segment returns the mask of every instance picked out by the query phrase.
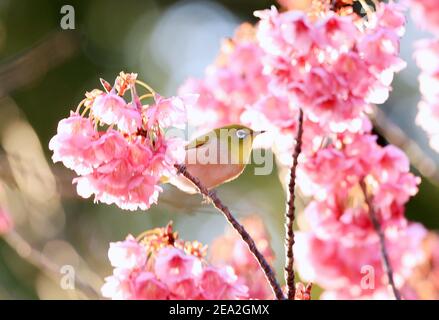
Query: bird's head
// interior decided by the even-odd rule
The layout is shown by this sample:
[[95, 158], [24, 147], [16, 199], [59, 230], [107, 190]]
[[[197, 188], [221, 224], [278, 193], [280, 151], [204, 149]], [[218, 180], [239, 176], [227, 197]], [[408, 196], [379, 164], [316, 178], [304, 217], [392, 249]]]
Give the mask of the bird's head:
[[[255, 131], [248, 127], [241, 125], [230, 125], [215, 129], [216, 136], [217, 136], [221, 143], [220, 144], [227, 147], [228, 154], [232, 163], [246, 164], [249, 160], [252, 149], [254, 139], [260, 134], [265, 131]], [[220, 151], [224, 152], [225, 150]]]

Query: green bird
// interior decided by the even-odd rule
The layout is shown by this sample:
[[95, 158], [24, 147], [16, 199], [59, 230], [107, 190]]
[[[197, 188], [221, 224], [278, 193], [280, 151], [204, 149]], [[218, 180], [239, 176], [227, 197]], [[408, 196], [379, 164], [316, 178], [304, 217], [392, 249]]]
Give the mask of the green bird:
[[[231, 125], [215, 129], [195, 139], [186, 146], [186, 152], [185, 165], [189, 173], [199, 179], [203, 185], [210, 189], [214, 188], [220, 185], [233, 180], [240, 176], [249, 162], [254, 140], [262, 131], [254, 131], [246, 126], [238, 125]], [[192, 194], [198, 191], [191, 181], [180, 175], [172, 178], [169, 182], [183, 191]]]

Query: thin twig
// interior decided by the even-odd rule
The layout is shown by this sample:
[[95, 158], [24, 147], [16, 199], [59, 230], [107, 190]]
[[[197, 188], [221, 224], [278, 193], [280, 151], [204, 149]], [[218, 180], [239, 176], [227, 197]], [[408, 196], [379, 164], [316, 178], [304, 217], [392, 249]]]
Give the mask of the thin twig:
[[227, 206], [224, 205], [217, 195], [215, 191], [211, 190], [210, 191], [203, 185], [199, 179], [188, 172], [185, 165], [175, 165], [175, 166], [179, 173], [192, 182], [198, 189], [200, 193], [212, 201], [213, 205], [223, 214], [234, 229], [238, 232], [242, 239], [247, 245], [249, 249], [257, 260], [263, 271], [275, 295], [278, 300], [284, 300], [285, 298], [281, 288], [276, 279], [275, 274], [271, 267], [258, 249], [253, 239], [241, 224], [236, 219], [229, 210]]
[[293, 300], [295, 296], [295, 284], [294, 261], [293, 247], [295, 242], [294, 237], [294, 232], [293, 228], [295, 217], [295, 193], [296, 177], [298, 162], [298, 158], [301, 152], [302, 147], [303, 125], [303, 112], [300, 108], [298, 123], [298, 128], [295, 140], [296, 143], [293, 155], [293, 163], [290, 171], [289, 192], [289, 198], [287, 204], [285, 230], [286, 228], [285, 247], [285, 253], [286, 257], [285, 268], [285, 279], [287, 286], [287, 296], [289, 300]]
[[363, 180], [360, 184], [362, 189], [368, 209], [372, 224], [379, 238], [381, 255], [383, 266], [388, 278], [389, 283], [391, 287], [396, 300], [401, 300], [401, 295], [395, 284], [393, 275], [393, 271], [388, 254], [385, 242], [385, 236], [380, 223], [378, 219], [371, 200], [367, 193], [367, 189]]

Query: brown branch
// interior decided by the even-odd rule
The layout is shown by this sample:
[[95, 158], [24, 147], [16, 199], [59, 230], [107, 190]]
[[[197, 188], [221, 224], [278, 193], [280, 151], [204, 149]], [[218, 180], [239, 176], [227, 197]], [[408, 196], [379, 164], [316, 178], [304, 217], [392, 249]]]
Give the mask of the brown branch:
[[213, 205], [223, 214], [234, 229], [238, 232], [242, 239], [247, 245], [249, 249], [257, 260], [265, 275], [275, 295], [278, 300], [284, 300], [285, 298], [281, 288], [276, 279], [275, 274], [271, 267], [258, 249], [253, 239], [245, 229], [236, 219], [229, 210], [227, 206], [224, 205], [217, 195], [215, 191], [211, 190], [210, 191], [203, 185], [199, 179], [188, 172], [185, 165], [175, 165], [175, 166], [179, 173], [192, 182], [198, 189], [200, 193], [212, 201]]
[[296, 143], [293, 155], [293, 163], [290, 171], [289, 192], [289, 197], [287, 205], [285, 229], [286, 229], [285, 248], [286, 261], [285, 264], [285, 279], [287, 286], [287, 297], [289, 300], [293, 300], [295, 296], [295, 284], [294, 261], [293, 247], [295, 242], [294, 237], [294, 232], [293, 228], [295, 217], [295, 193], [296, 177], [298, 162], [298, 158], [301, 152], [302, 147], [303, 125], [303, 112], [300, 108], [297, 133], [295, 139]]
[[401, 300], [401, 295], [395, 284], [393, 275], [393, 271], [388, 254], [385, 242], [385, 236], [375, 211], [371, 200], [367, 193], [366, 185], [362, 180], [360, 184], [362, 189], [368, 209], [372, 224], [379, 238], [380, 245], [380, 249], [383, 267], [387, 275], [389, 283], [391, 287], [396, 300]]

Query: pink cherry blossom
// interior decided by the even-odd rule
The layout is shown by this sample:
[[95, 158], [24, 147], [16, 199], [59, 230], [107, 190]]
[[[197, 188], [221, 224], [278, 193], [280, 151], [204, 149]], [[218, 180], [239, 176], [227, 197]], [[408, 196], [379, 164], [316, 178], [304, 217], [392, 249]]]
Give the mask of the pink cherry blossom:
[[[274, 7], [270, 10], [255, 12], [256, 16], [261, 19], [258, 26], [258, 41], [265, 53], [263, 57], [265, 74], [270, 76], [270, 88], [276, 88], [274, 93], [288, 95], [294, 105], [302, 107], [312, 120], [328, 126], [355, 119], [367, 111], [371, 102], [385, 102], [390, 88], [388, 81], [389, 76], [403, 68], [404, 64], [398, 56], [399, 50], [399, 40], [404, 19], [401, 10], [392, 3], [388, 4], [380, 4], [375, 14], [377, 22], [383, 17], [385, 22], [364, 24], [362, 28], [358, 27], [358, 18], [355, 14], [340, 16], [331, 11], [323, 13], [324, 17], [312, 20], [306, 12], [298, 11], [288, 11], [280, 14]], [[396, 9], [391, 14], [386, 6]]]
[[412, 16], [414, 20], [418, 25], [424, 29], [428, 30], [437, 35], [439, 35], [439, 3], [434, 0], [409, 0], [410, 7]]
[[142, 266], [146, 261], [146, 251], [144, 247], [137, 242], [135, 238], [130, 235], [123, 241], [109, 244], [111, 245], [108, 252], [108, 256], [112, 266], [118, 268], [134, 269], [138, 266]]
[[104, 93], [96, 97], [92, 106], [93, 113], [99, 120], [108, 125], [117, 124], [120, 116], [120, 111], [125, 108], [127, 104], [124, 99], [117, 94], [115, 90], [108, 93]]
[[154, 268], [155, 268], [158, 278], [169, 286], [171, 286], [181, 281], [191, 277], [198, 274], [201, 270], [201, 262], [193, 256], [186, 255], [182, 250], [172, 247], [161, 249], [157, 255]]
[[380, 147], [376, 142], [376, 137], [370, 135], [348, 134], [340, 134], [337, 139], [332, 141], [332, 144], [312, 154], [302, 157], [303, 164], [299, 177], [299, 184], [304, 192], [314, 197], [305, 210], [305, 214], [313, 230], [320, 238], [325, 239], [337, 238], [350, 244], [360, 241], [376, 241], [377, 236], [370, 221], [369, 210], [361, 184], [365, 183], [367, 195], [373, 204], [373, 208], [384, 230], [388, 228], [405, 228], [404, 211], [405, 205], [412, 196], [416, 194], [420, 180], [409, 172], [409, 161], [403, 152], [394, 146]]
[[69, 118], [64, 119], [59, 122], [58, 127], [57, 135], [52, 138], [49, 143], [49, 149], [54, 152], [52, 158], [55, 163], [60, 161], [68, 168], [73, 170], [78, 174], [86, 174], [92, 171], [94, 159], [90, 157], [93, 153], [92, 143], [98, 138], [98, 133], [94, 131], [92, 121], [89, 119], [81, 117], [80, 115], [72, 112]]
[[105, 282], [101, 289], [101, 292], [104, 297], [111, 298], [114, 300], [133, 300], [135, 297], [133, 293], [133, 288], [131, 276], [132, 271], [130, 269], [116, 268], [111, 276], [105, 278]]
[[156, 94], [154, 98], [155, 100], [155, 104], [146, 108], [145, 115], [148, 120], [148, 124], [157, 124], [163, 127], [180, 127], [185, 126], [187, 122], [187, 118], [186, 109], [195, 104], [198, 98], [198, 95], [187, 95], [180, 97], [164, 98]]
[[167, 300], [170, 295], [170, 291], [168, 290], [167, 286], [158, 280], [154, 273], [150, 272], [142, 272], [135, 277], [133, 286], [134, 290], [133, 299], [138, 300]]
[[[320, 240], [312, 231], [296, 234], [296, 241], [295, 252], [298, 269], [302, 279], [316, 283], [326, 290], [339, 294], [346, 299], [356, 299], [366, 296], [371, 296], [376, 292], [387, 288], [387, 278], [382, 266], [378, 241], [367, 243], [358, 243], [354, 245], [346, 245], [336, 239], [328, 240]], [[398, 286], [402, 286], [405, 279], [409, 277], [414, 267], [425, 258], [419, 247], [426, 234], [425, 228], [418, 224], [410, 224], [407, 229], [387, 233], [387, 247]]]
[[230, 268], [220, 269], [208, 267], [203, 270], [201, 277], [200, 284], [202, 292], [202, 296], [207, 300], [234, 300], [246, 297], [248, 288], [244, 285], [236, 284], [237, 278], [232, 269]]
[[[146, 210], [157, 201], [159, 194], [162, 190], [159, 185], [161, 180], [176, 173], [174, 165], [183, 161], [185, 155], [184, 140], [177, 136], [166, 136], [166, 130], [183, 125], [187, 119], [185, 115], [186, 105], [195, 103], [197, 97], [193, 95], [181, 97], [163, 98], [156, 94], [154, 104], [142, 105], [136, 90], [137, 75], [121, 73], [116, 79], [114, 88], [102, 80], [108, 93], [104, 93], [96, 89], [87, 94], [76, 112], [72, 112], [69, 118], [60, 121], [57, 134], [50, 141], [49, 148], [54, 151], [53, 158], [54, 162], [61, 161], [66, 167], [75, 171], [79, 175], [74, 180], [79, 195], [85, 198], [94, 196], [95, 201], [116, 205], [127, 210]], [[128, 90], [131, 94], [131, 102], [127, 104], [122, 96]], [[80, 115], [79, 111], [83, 105], [85, 109]]]
[[137, 240], [131, 236], [127, 237], [125, 241], [110, 244], [109, 257], [112, 264], [115, 268], [112, 276], [106, 278], [102, 290], [103, 296], [111, 299], [136, 300], [158, 300], [181, 299], [185, 300], [200, 299], [215, 299], [227, 300], [244, 299], [248, 297], [248, 288], [239, 281], [232, 268], [227, 266], [216, 267], [207, 263], [204, 259], [204, 251], [198, 242], [186, 242], [178, 238], [177, 234], [172, 231], [173, 226], [169, 225], [165, 228], [158, 228], [145, 233], [143, 237]]

